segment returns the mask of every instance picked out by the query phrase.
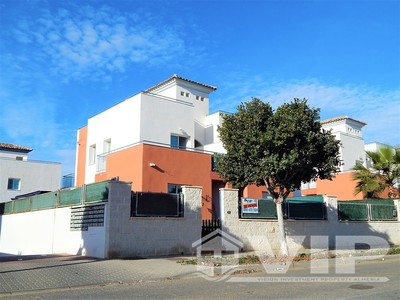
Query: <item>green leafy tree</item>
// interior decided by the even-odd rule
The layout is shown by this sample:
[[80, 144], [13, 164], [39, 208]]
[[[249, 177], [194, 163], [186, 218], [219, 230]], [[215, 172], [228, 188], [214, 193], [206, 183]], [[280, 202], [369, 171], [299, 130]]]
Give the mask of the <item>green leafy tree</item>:
[[390, 199], [399, 195], [399, 190], [396, 185], [400, 178], [400, 149], [394, 149], [391, 147], [382, 147], [375, 152], [370, 150], [366, 152], [372, 163], [371, 169], [369, 169], [361, 165], [357, 165], [352, 169], [358, 171], [354, 174], [353, 179], [358, 181], [355, 190], [355, 195], [363, 191], [364, 197], [378, 197], [379, 194], [387, 188], [388, 190], [388, 196]]
[[279, 228], [279, 236], [282, 254], [288, 255], [282, 212], [282, 203], [287, 196], [296, 189], [300, 188], [302, 182], [307, 182], [318, 178], [325, 179], [331, 179], [334, 173], [338, 171], [339, 159], [339, 143], [330, 132], [322, 130], [319, 120], [319, 109], [309, 107], [306, 100], [295, 99], [290, 103], [285, 103], [274, 111], [270, 105], [254, 98], [250, 102], [239, 105], [235, 114], [228, 114], [223, 116], [223, 123], [218, 129], [222, 141], [227, 153], [218, 158], [218, 172], [237, 188], [242, 188], [250, 184], [265, 185], [276, 204]]

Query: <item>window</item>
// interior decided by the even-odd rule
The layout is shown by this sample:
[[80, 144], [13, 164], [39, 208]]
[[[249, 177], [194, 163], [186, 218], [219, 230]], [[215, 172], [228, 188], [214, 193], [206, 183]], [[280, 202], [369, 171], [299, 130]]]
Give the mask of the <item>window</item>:
[[186, 93], [186, 97], [189, 97], [190, 94], [187, 92]]
[[196, 96], [196, 100], [199, 100], [204, 101], [205, 98], [200, 96]]
[[302, 183], [301, 185], [301, 189], [312, 189], [317, 187], [316, 181], [314, 180], [309, 181], [311, 182]]
[[181, 136], [175, 135], [171, 135], [170, 140], [170, 142], [171, 148], [182, 149], [186, 149], [187, 138]]
[[111, 139], [106, 139], [108, 140], [104, 140], [103, 145], [103, 153], [107, 153], [111, 151]]
[[184, 90], [183, 92], [182, 90], [180, 93], [181, 96], [184, 96], [185, 94]]
[[94, 144], [95, 145], [91, 145], [89, 149], [89, 165], [91, 165], [95, 164], [96, 154], [96, 145]]
[[20, 187], [21, 179], [13, 178], [9, 178], [8, 181], [8, 190], [20, 190]]
[[182, 185], [172, 184], [169, 183], [168, 186], [168, 193], [177, 194], [178, 194], [182, 193]]

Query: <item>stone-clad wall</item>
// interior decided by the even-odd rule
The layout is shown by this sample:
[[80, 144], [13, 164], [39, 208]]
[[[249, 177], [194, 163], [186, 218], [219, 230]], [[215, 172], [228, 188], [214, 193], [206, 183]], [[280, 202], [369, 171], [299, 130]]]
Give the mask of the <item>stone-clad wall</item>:
[[[285, 220], [285, 230], [289, 249], [295, 249], [299, 246], [303, 248], [325, 249], [337, 246], [343, 248], [354, 247], [354, 241], [362, 242], [363, 240], [372, 246], [381, 247], [385, 247], [389, 244], [396, 245], [400, 245], [400, 219], [396, 222], [392, 221], [358, 222], [343, 222], [338, 220], [337, 201], [335, 197], [330, 197], [324, 196], [327, 207], [328, 220]], [[270, 246], [273, 249], [280, 249], [280, 244], [278, 238], [278, 222], [274, 220], [244, 219], [239, 219], [238, 202], [238, 190], [232, 189], [221, 189], [220, 194], [222, 230], [240, 241], [244, 244], [243, 250], [268, 251]], [[399, 200], [394, 200], [397, 206], [397, 211], [400, 212]]]
[[108, 220], [106, 242], [107, 258], [122, 257], [136, 257], [151, 256], [168, 255], [193, 254], [192, 243], [201, 238], [201, 188], [191, 186], [183, 187], [184, 201], [184, 218], [136, 217], [130, 217], [131, 195], [131, 187], [129, 183], [120, 182], [110, 186], [109, 207], [107, 218]]

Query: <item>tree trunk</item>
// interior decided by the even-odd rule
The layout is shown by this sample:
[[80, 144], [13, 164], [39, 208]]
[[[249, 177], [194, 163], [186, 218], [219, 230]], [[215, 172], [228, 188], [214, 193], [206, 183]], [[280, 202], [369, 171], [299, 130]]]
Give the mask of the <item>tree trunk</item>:
[[284, 224], [282, 209], [282, 199], [276, 199], [279, 201], [275, 201], [276, 203], [277, 216], [278, 222], [278, 238], [279, 238], [281, 254], [287, 256], [288, 256], [288, 248], [287, 244], [285, 231]]

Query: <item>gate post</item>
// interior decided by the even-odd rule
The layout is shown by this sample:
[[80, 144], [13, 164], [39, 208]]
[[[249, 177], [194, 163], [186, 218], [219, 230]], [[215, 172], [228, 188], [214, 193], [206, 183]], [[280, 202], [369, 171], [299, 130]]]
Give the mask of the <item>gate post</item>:
[[239, 217], [238, 203], [239, 189], [221, 188], [220, 191], [220, 201], [221, 223], [221, 229], [224, 230], [224, 227], [228, 227], [238, 221]]
[[199, 229], [195, 232], [199, 234], [190, 238], [192, 238], [191, 242], [195, 241], [201, 238], [202, 218], [202, 187], [192, 186], [182, 186], [182, 190], [184, 202], [184, 218], [191, 220], [191, 224]]

